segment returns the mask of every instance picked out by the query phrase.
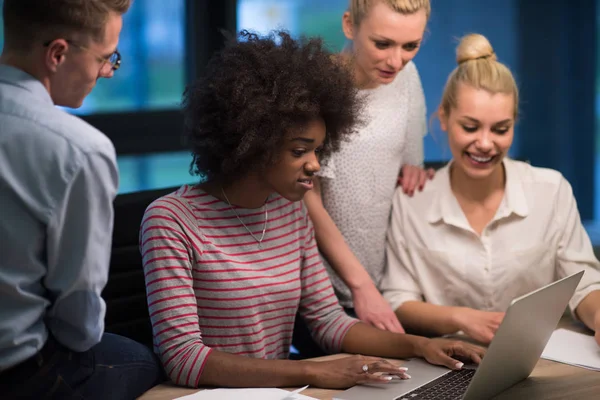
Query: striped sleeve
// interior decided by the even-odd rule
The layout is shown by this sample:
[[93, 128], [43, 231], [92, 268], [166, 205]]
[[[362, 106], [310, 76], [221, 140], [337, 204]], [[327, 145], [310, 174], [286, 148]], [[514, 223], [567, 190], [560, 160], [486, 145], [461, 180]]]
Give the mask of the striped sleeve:
[[192, 261], [193, 247], [201, 244], [200, 239], [195, 237], [184, 208], [177, 197], [166, 197], [153, 202], [145, 212], [140, 232], [140, 247], [142, 255], [149, 312], [152, 323], [154, 346], [170, 379], [175, 383], [182, 386], [197, 387], [202, 370], [211, 349], [203, 344], [198, 318], [196, 297], [193, 287]]
[[343, 340], [348, 330], [359, 321], [348, 316], [340, 305], [334, 292], [328, 275], [321, 261], [314, 235], [314, 228], [304, 206], [303, 207], [305, 214], [305, 228], [303, 234], [303, 253], [301, 270], [302, 290], [299, 312], [306, 322], [314, 340], [328, 353], [340, 353]]

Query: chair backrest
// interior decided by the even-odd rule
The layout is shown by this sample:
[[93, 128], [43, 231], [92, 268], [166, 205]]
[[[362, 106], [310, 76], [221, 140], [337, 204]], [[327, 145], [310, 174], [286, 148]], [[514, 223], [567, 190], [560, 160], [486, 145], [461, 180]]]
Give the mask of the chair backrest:
[[109, 277], [107, 285], [102, 294], [107, 306], [105, 321], [105, 331], [125, 336], [152, 348], [152, 334], [151, 325], [148, 313], [142, 260], [139, 250], [139, 230], [144, 212], [150, 203], [162, 196], [175, 191], [177, 187], [157, 190], [145, 191], [128, 194], [118, 195], [114, 202], [115, 214]]

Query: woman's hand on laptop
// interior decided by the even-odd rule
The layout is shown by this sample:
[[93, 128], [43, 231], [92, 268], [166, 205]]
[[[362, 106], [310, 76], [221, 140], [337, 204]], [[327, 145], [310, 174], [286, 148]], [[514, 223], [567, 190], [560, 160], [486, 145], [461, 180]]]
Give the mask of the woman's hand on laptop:
[[304, 362], [307, 369], [310, 380], [309, 385], [317, 387], [335, 389], [345, 389], [360, 384], [389, 383], [393, 376], [403, 379], [408, 379], [411, 377], [406, 373], [406, 369], [387, 360], [376, 357], [370, 357], [359, 355], [350, 356], [330, 361], [314, 362]]
[[457, 327], [467, 335], [477, 341], [484, 344], [489, 344], [492, 340], [504, 317], [505, 313], [503, 312], [496, 312], [482, 311], [465, 307], [459, 307], [454, 310], [453, 318]]
[[443, 365], [451, 369], [457, 370], [462, 368], [464, 363], [452, 357], [457, 357], [463, 359], [469, 359], [478, 364], [481, 362], [486, 350], [482, 347], [461, 341], [444, 339], [429, 339], [419, 350], [418, 355], [432, 364], [439, 365]]

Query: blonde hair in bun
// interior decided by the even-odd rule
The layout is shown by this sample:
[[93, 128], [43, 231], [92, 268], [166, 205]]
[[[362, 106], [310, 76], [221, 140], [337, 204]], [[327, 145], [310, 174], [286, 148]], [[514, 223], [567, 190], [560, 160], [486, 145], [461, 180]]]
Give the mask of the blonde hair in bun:
[[483, 35], [477, 34], [470, 34], [462, 38], [456, 50], [456, 60], [459, 65], [465, 62], [482, 59], [488, 59], [495, 62], [497, 58], [491, 45], [487, 39]]
[[482, 89], [494, 94], [499, 93], [512, 94], [514, 101], [514, 116], [516, 120], [518, 112], [518, 89], [512, 73], [505, 65], [498, 61], [492, 46], [485, 36], [478, 34], [468, 34], [461, 39], [456, 51], [456, 59], [458, 66], [453, 70], [448, 79], [443, 92], [440, 108], [447, 116], [457, 103], [457, 92], [459, 84], [466, 84], [476, 89]]

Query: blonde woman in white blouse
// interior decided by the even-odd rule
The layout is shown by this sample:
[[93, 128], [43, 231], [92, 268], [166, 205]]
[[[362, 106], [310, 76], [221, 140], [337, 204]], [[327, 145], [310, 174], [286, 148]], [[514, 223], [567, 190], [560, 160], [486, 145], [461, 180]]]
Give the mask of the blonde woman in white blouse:
[[489, 343], [493, 337], [511, 300], [560, 278], [581, 270], [586, 271], [569, 305], [572, 313], [596, 333], [596, 340], [600, 345], [600, 265], [594, 254], [590, 241], [581, 223], [571, 186], [559, 172], [508, 159], [507, 154], [512, 144], [518, 107], [518, 90], [510, 70], [498, 61], [489, 42], [482, 35], [469, 35], [463, 38], [457, 50], [458, 67], [451, 74], [446, 85], [439, 111], [441, 126], [447, 133], [453, 161], [439, 172], [424, 190], [411, 198], [398, 191], [394, 197], [392, 217], [387, 239], [387, 268], [382, 284], [384, 295], [406, 328], [413, 331], [442, 335], [462, 331], [479, 341]]

